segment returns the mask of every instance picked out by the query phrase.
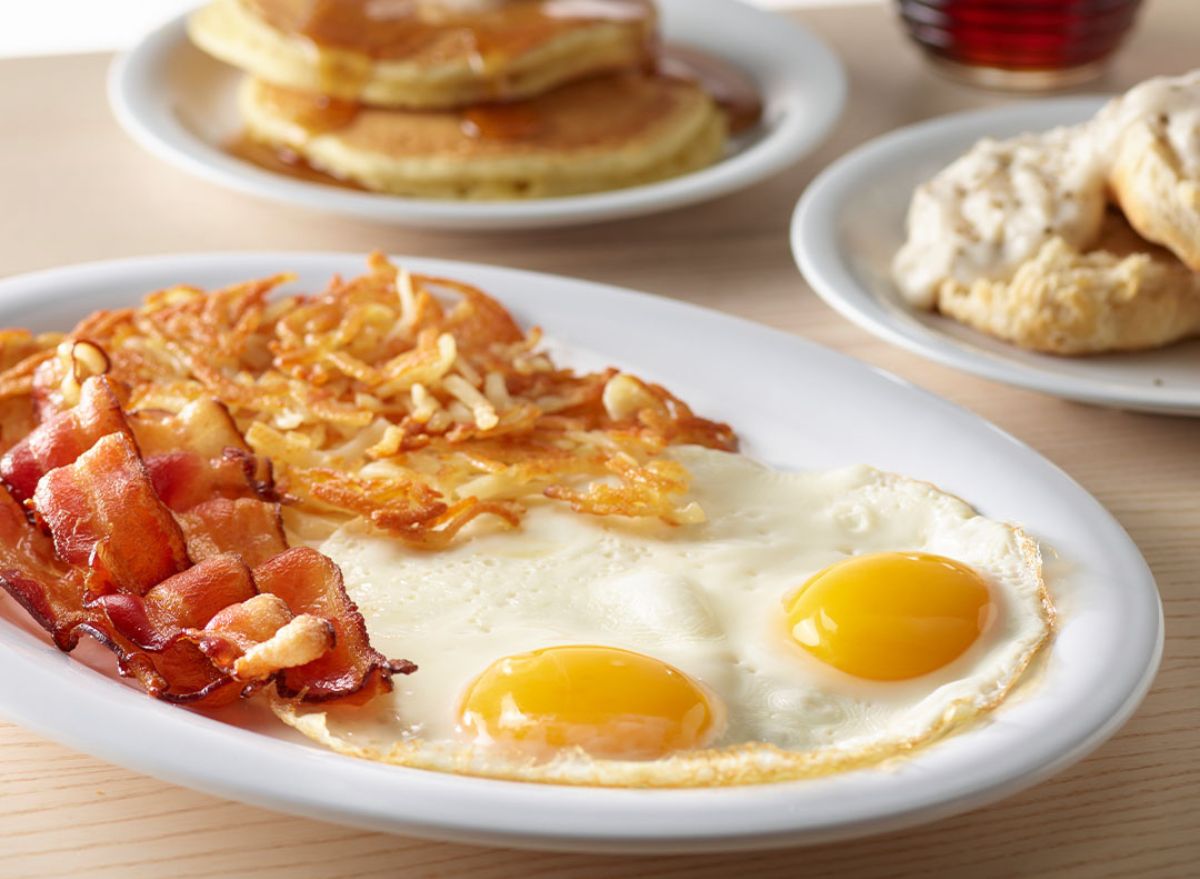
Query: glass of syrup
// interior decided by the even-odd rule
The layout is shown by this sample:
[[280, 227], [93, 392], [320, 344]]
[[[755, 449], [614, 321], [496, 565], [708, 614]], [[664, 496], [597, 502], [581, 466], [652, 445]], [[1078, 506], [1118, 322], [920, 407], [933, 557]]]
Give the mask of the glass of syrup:
[[1141, 0], [899, 0], [900, 14], [909, 34], [941, 72], [984, 87], [1018, 90], [1044, 90], [1070, 87], [1097, 77], [1131, 28]]

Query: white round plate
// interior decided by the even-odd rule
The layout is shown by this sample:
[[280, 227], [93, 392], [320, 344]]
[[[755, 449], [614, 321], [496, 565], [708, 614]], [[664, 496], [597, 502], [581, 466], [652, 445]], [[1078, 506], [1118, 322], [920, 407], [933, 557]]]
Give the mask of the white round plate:
[[[60, 653], [24, 625], [13, 602], [0, 600], [0, 713], [38, 732], [117, 764], [221, 796], [354, 826], [475, 843], [592, 851], [695, 852], [803, 844], [896, 829], [978, 807], [1047, 777], [1092, 750], [1128, 718], [1150, 685], [1162, 648], [1161, 608], [1152, 576], [1132, 541], [1100, 504], [1053, 464], [982, 419], [887, 374], [786, 333], [675, 301], [560, 277], [461, 263], [401, 258], [412, 269], [475, 283], [504, 301], [522, 323], [540, 323], [557, 346], [590, 365], [609, 362], [664, 383], [707, 416], [728, 420], [741, 433], [746, 453], [782, 468], [816, 468], [865, 463], [939, 484], [995, 518], [1024, 524], [1058, 560], [1046, 574], [1061, 611], [1061, 626], [1042, 669], [990, 718], [892, 765], [804, 781], [725, 789], [641, 790], [581, 788], [479, 779], [378, 764], [330, 753], [257, 716], [228, 710], [222, 720], [161, 703]], [[300, 289], [317, 290], [334, 274], [353, 275], [364, 267], [363, 256], [345, 254], [227, 254], [160, 257], [85, 265], [0, 282], [0, 326], [63, 327], [92, 309], [135, 304], [143, 292], [181, 282], [209, 287], [286, 270], [298, 272]]]
[[792, 248], [799, 266], [812, 288], [836, 310], [871, 333], [935, 361], [997, 381], [1089, 403], [1181, 415], [1200, 415], [1200, 340], [1150, 352], [1066, 358], [1025, 351], [934, 314], [914, 311], [904, 303], [889, 277], [889, 262], [904, 240], [904, 221], [913, 190], [984, 136], [1004, 137], [1084, 121], [1098, 110], [1104, 99], [1074, 96], [951, 115], [892, 132], [867, 143], [833, 163], [809, 186], [797, 206], [792, 223]]
[[665, 41], [696, 47], [728, 59], [752, 76], [761, 88], [766, 109], [760, 126], [733, 142], [728, 157], [706, 169], [662, 182], [603, 193], [547, 199], [487, 202], [417, 199], [362, 192], [287, 178], [230, 156], [222, 149], [241, 129], [234, 93], [242, 73], [202, 53], [187, 40], [184, 15], [148, 34], [135, 48], [115, 61], [109, 75], [109, 98], [120, 124], [142, 146], [160, 158], [202, 178], [236, 190], [298, 206], [393, 223], [460, 229], [485, 229], [560, 226], [648, 214], [702, 201], [749, 186], [795, 163], [825, 137], [841, 112], [846, 92], [845, 74], [836, 56], [812, 34], [785, 17], [750, 7], [738, 0], [658, 0]]

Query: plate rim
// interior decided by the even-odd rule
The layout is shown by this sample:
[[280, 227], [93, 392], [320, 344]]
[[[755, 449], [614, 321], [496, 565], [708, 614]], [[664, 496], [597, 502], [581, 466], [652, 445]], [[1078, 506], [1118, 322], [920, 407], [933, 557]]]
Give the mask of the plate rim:
[[664, 12], [686, 6], [697, 18], [720, 17], [755, 23], [766, 37], [791, 43], [786, 54], [780, 49], [776, 55], [792, 76], [803, 73], [808, 84], [797, 81], [777, 85], [783, 100], [796, 104], [794, 92], [800, 88], [806, 97], [804, 108], [793, 106], [770, 133], [745, 150], [698, 171], [659, 182], [599, 193], [524, 201], [468, 202], [410, 198], [347, 190], [285, 178], [234, 159], [191, 132], [171, 112], [163, 122], [154, 119], [168, 93], [164, 88], [156, 102], [148, 85], [182, 43], [186, 45], [186, 12], [165, 21], [112, 60], [107, 77], [107, 100], [121, 128], [142, 148], [171, 166], [220, 187], [267, 200], [323, 212], [394, 224], [474, 230], [572, 225], [626, 218], [674, 209], [735, 192], [781, 172], [815, 150], [833, 130], [845, 107], [848, 84], [842, 61], [826, 43], [794, 19], [733, 0], [658, 0]]
[[839, 240], [838, 227], [848, 193], [859, 187], [860, 168], [915, 144], [935, 144], [984, 122], [1013, 123], [1034, 114], [1051, 115], [1062, 112], [1068, 125], [1071, 112], [1095, 111], [1110, 95], [1070, 95], [949, 113], [883, 133], [855, 147], [824, 168], [802, 193], [793, 211], [790, 224], [790, 244], [795, 263], [810, 287], [824, 302], [848, 320], [877, 337], [934, 362], [1001, 383], [1085, 403], [1173, 415], [1200, 416], [1200, 389], [1149, 388], [1075, 376], [1048, 374], [1041, 369], [996, 355], [975, 353], [954, 338], [923, 325], [924, 333], [890, 321], [885, 309], [875, 307], [879, 297], [855, 279], [849, 259]]
[[[889, 373], [789, 333], [693, 304], [605, 284], [498, 266], [397, 256], [398, 260], [421, 270], [470, 276], [476, 272], [511, 279], [514, 292], [530, 279], [569, 285], [590, 296], [634, 302], [645, 309], [735, 328], [851, 370], [864, 380], [883, 382], [1004, 444], [1063, 481], [1118, 542], [1124, 541], [1120, 564], [1139, 582], [1156, 623], [1149, 652], [1110, 715], [1048, 759], [983, 786], [959, 785], [951, 796], [926, 794], [923, 800], [871, 801], [855, 821], [831, 813], [798, 828], [788, 823], [787, 794], [821, 780], [739, 788], [654, 791], [572, 788], [460, 777], [371, 763], [264, 736], [252, 736], [224, 722], [156, 702], [110, 679], [98, 686], [93, 672], [27, 632], [13, 642], [11, 622], [0, 623], [0, 662], [19, 673], [0, 675], [0, 711], [20, 724], [110, 762], [223, 797], [233, 797], [265, 807], [351, 825], [446, 840], [543, 849], [606, 852], [686, 852], [756, 849], [822, 842], [904, 828], [994, 802], [1069, 766], [1103, 742], [1131, 715], [1151, 685], [1161, 657], [1163, 641], [1162, 607], [1151, 573], [1135, 544], [1102, 505], [1066, 473], [1021, 441], [969, 411]], [[248, 263], [262, 264], [267, 274], [290, 262], [298, 273], [332, 274], [330, 266], [351, 261], [361, 265], [364, 255], [350, 252], [233, 251], [216, 253], [174, 254], [96, 262], [41, 271], [0, 281], [0, 311], [32, 309], [80, 297], [87, 284], [113, 283], [128, 275], [198, 272], [232, 263], [230, 277], [246, 275]], [[177, 733], [181, 752], [198, 758], [180, 762], [143, 752], [140, 742], [100, 724], [79, 724], [79, 717], [112, 715], [114, 708], [137, 703], [144, 709], [137, 717], [149, 739]], [[425, 804], [441, 801], [440, 818], [420, 811], [382, 816], [355, 794], [373, 784], [381, 767]], [[300, 747], [310, 767], [320, 767], [323, 784], [299, 790], [284, 784], [284, 790], [251, 782], [256, 770], [287, 765]], [[42, 696], [62, 684], [61, 675], [87, 674], [80, 700], [62, 706]], [[577, 823], [530, 829], [513, 798], [551, 822], [572, 814]], [[737, 827], [730, 814], [742, 802], [768, 816]], [[667, 835], [647, 814], [661, 822], [666, 811], [689, 819]], [[213, 744], [224, 762], [220, 778], [203, 771]], [[465, 798], [480, 806], [471, 820], [460, 813]], [[459, 805], [460, 811], [445, 812], [446, 797]]]

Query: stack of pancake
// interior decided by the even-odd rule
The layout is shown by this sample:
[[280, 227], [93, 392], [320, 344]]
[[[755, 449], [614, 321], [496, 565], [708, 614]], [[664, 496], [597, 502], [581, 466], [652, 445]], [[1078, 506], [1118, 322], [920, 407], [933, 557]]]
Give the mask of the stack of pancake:
[[238, 100], [248, 139], [297, 167], [305, 167], [367, 190], [427, 198], [490, 199], [540, 198], [621, 188], [679, 175], [709, 165], [724, 154], [728, 117], [696, 80], [664, 71], [656, 62], [657, 20], [652, 0], [215, 0], [195, 13], [188, 24], [192, 41], [206, 52], [247, 72]]

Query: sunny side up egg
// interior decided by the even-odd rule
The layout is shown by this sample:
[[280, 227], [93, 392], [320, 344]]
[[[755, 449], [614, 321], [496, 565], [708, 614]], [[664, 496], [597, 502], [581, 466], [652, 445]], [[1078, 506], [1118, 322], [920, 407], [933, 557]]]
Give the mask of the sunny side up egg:
[[965, 503], [926, 484], [864, 467], [792, 474], [769, 469], [739, 455], [683, 446], [672, 453], [692, 472], [692, 496], [707, 513], [704, 523], [674, 527], [658, 522], [582, 516], [550, 502], [532, 507], [519, 532], [481, 529], [448, 551], [419, 552], [352, 522], [319, 544], [339, 565], [379, 650], [413, 659], [421, 669], [367, 708], [281, 715], [301, 731], [342, 752], [412, 766], [489, 776], [582, 784], [675, 786], [750, 783], [808, 776], [880, 761], [932, 740], [998, 705], [1052, 633], [1053, 609], [1043, 583], [1038, 546], [1017, 528], [979, 516]]

